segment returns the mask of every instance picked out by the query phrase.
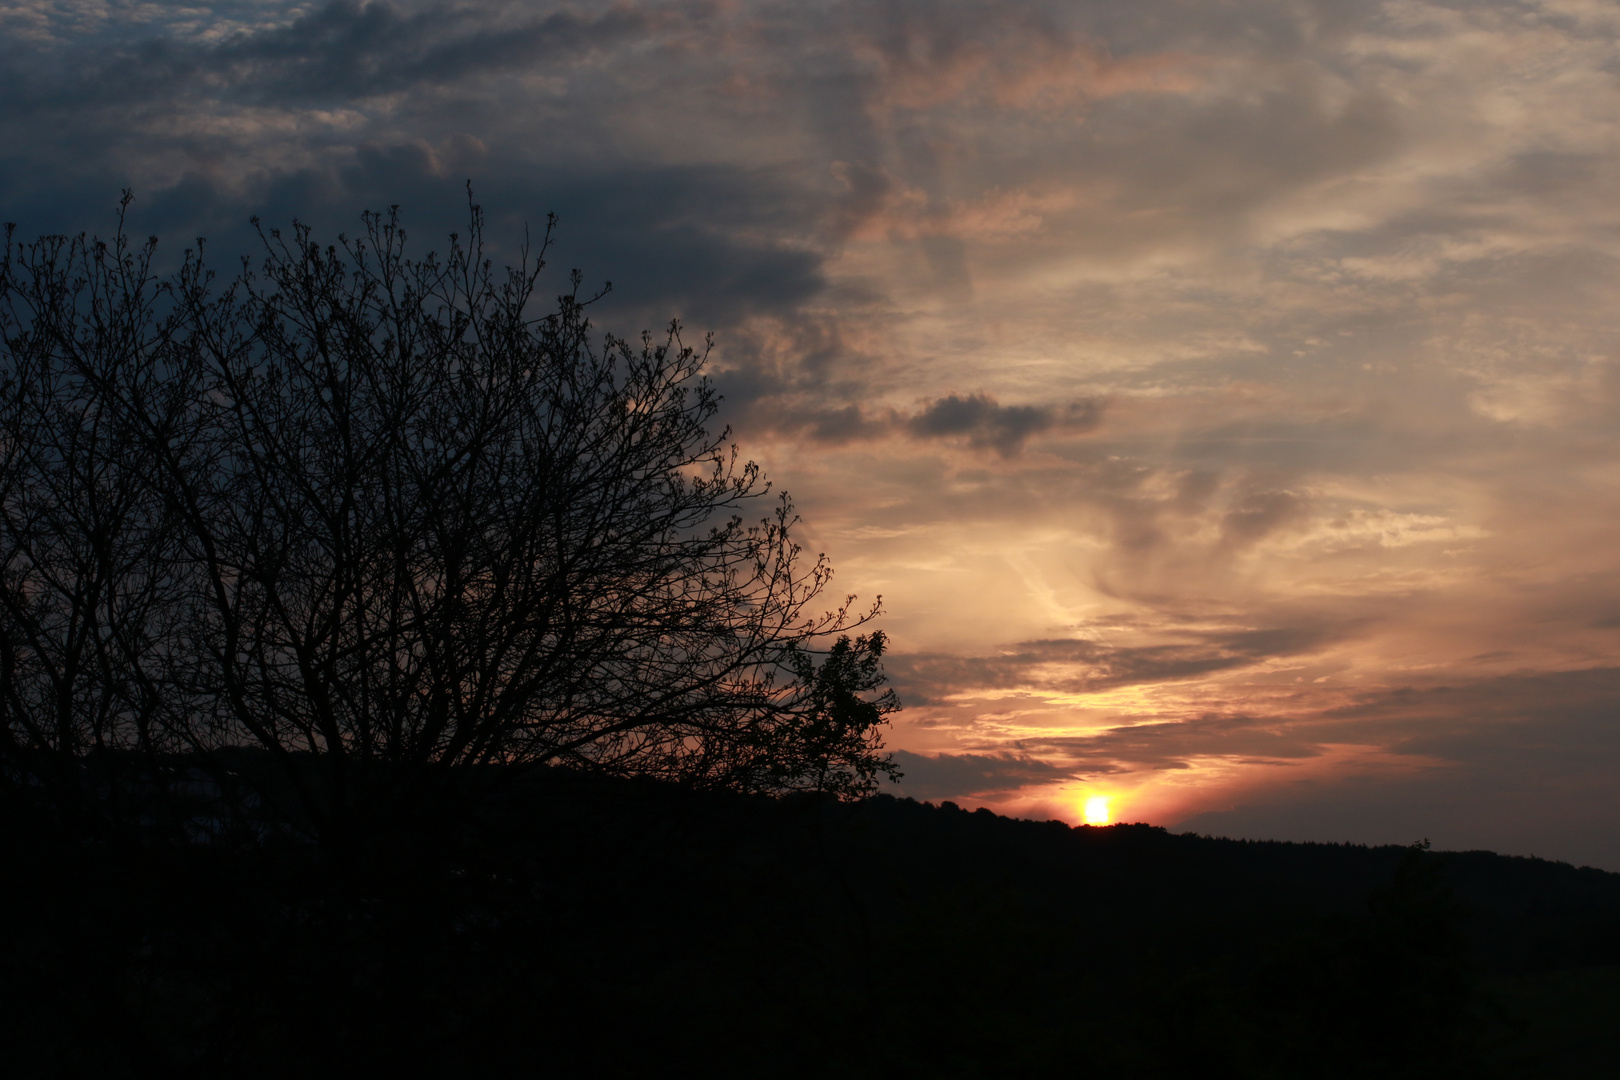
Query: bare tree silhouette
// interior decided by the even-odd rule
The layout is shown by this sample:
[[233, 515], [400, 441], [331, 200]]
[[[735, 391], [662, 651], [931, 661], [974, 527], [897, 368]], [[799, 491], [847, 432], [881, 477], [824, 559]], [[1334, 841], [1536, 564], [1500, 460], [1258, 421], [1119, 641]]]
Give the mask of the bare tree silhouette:
[[771, 487], [712, 422], [720, 400], [675, 322], [661, 338], [593, 344], [578, 272], [553, 309], [537, 315], [536, 288], [555, 222], [517, 267], [498, 272], [484, 254], [483, 216], [475, 204], [467, 237], [451, 236], [447, 255], [410, 258], [396, 212], [364, 215], [364, 235], [322, 247], [305, 226], [261, 231], [263, 256], [222, 284], [205, 262], [201, 240], [171, 277], [153, 272], [156, 238], [135, 245], [121, 224], [112, 242], [55, 236], [20, 244], [9, 225], [0, 288], [0, 656], [8, 777], [38, 790], [81, 789], [84, 755], [121, 750], [131, 760], [259, 747], [279, 761], [305, 821], [323, 836], [348, 831], [447, 775], [488, 775], [487, 766], [542, 763], [748, 791], [820, 790], [856, 796], [892, 770], [879, 731], [898, 702], [883, 686], [881, 631], [849, 636], [878, 610], [818, 609], [832, 572], [824, 556], [809, 560], [791, 537], [796, 516], [785, 494], [756, 521], [747, 512]]

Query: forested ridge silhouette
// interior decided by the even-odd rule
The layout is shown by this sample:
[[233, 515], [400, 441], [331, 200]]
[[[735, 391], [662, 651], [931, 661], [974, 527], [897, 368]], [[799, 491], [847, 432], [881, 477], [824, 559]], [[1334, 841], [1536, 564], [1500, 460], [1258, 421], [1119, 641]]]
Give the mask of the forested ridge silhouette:
[[1612, 1035], [1563, 1011], [1612, 1007], [1620, 986], [1620, 875], [1535, 859], [1405, 848], [1219, 840], [1140, 825], [1074, 828], [880, 796], [848, 803], [817, 795], [751, 796], [553, 770], [529, 773], [471, 818], [401, 822], [338, 869], [311, 843], [273, 837], [253, 845], [88, 842], [43, 826], [5, 829], [3, 1031], [9, 1059], [31, 1075], [275, 1075], [321, 1060], [352, 1071], [479, 1076], [514, 1068], [561, 1076], [675, 1072], [751, 1076], [1557, 1076], [1613, 1052]]

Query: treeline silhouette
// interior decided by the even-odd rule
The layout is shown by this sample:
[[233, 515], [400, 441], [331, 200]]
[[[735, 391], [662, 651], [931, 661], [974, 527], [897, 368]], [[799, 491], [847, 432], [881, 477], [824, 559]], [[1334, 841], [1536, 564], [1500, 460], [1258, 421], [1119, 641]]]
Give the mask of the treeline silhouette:
[[[1142, 825], [1073, 828], [878, 796], [857, 802], [700, 791], [655, 780], [620, 780], [555, 769], [527, 773], [471, 814], [399, 820], [341, 859], [290, 830], [265, 829], [251, 842], [197, 831], [90, 837], [11, 804], [4, 833], [0, 1034], [13, 1075], [282, 1075], [322, 1066], [363, 1075], [674, 1075], [938, 1077], [1153, 1076], [1274, 1077], [1570, 1075], [1614, 1052], [1613, 1036], [1559, 1010], [1613, 1008], [1620, 988], [1620, 875], [1480, 852], [1215, 840]], [[169, 782], [197, 783], [177, 760]], [[193, 790], [194, 811], [215, 796]]]

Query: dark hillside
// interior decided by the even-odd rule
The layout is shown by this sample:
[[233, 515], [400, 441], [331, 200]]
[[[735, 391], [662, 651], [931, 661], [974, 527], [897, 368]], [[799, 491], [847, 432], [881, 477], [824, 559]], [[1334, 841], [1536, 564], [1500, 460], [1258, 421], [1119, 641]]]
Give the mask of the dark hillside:
[[601, 782], [552, 771], [507, 788], [476, 825], [450, 830], [425, 815], [338, 857], [271, 832], [254, 847], [95, 840], [20, 822], [5, 831], [3, 1029], [9, 1059], [31, 1075], [266, 1075], [304, 1072], [315, 1059], [358, 1074], [648, 1075], [1007, 1077], [1293, 1077], [1562, 1075], [1615, 1050], [1591, 1018], [1616, 1004], [1620, 875], [1486, 853], [1217, 840], [1137, 825], [1074, 829], [881, 797], [854, 804], [700, 794], [650, 782]]

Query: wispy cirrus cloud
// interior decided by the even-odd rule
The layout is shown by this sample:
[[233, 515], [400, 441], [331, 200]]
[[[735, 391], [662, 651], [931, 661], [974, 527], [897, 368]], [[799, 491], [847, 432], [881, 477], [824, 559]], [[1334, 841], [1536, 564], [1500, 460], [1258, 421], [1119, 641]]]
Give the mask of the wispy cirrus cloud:
[[1318, 651], [1347, 637], [1350, 628], [1317, 626], [1256, 629], [1182, 630], [1177, 641], [1127, 646], [1086, 639], [1052, 639], [1025, 641], [989, 655], [903, 654], [889, 665], [903, 694], [914, 703], [988, 691], [1023, 690], [1071, 695], [1137, 685], [1182, 681]]

